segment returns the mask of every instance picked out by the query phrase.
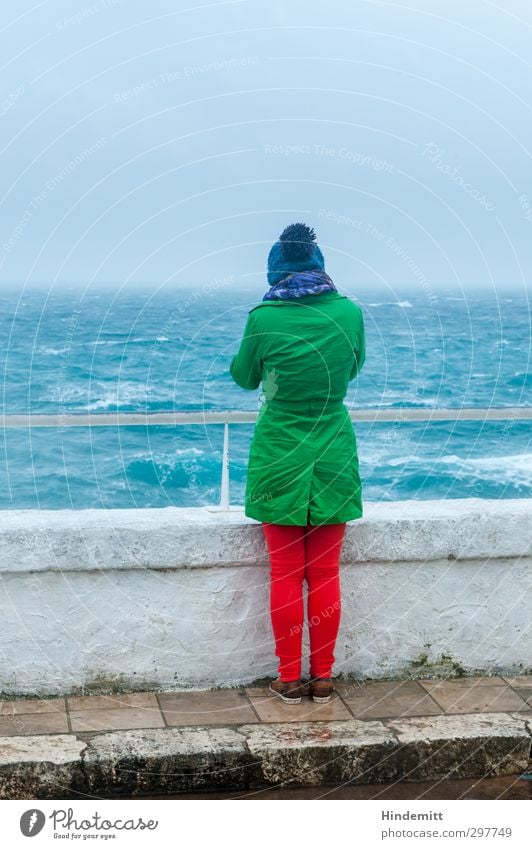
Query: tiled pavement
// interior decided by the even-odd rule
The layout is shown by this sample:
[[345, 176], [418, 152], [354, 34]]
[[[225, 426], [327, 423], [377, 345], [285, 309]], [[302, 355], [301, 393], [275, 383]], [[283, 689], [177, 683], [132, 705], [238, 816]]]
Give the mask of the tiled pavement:
[[337, 692], [329, 705], [316, 705], [306, 697], [300, 705], [286, 705], [264, 687], [223, 690], [127, 694], [108, 696], [76, 696], [59, 698], [0, 701], [0, 736], [71, 734], [93, 734], [107, 731], [199, 725], [216, 726], [263, 723], [365, 719], [385, 719], [415, 716], [509, 712], [532, 713], [532, 675], [515, 678], [491, 677], [438, 680], [376, 681], [365, 683], [337, 683]]

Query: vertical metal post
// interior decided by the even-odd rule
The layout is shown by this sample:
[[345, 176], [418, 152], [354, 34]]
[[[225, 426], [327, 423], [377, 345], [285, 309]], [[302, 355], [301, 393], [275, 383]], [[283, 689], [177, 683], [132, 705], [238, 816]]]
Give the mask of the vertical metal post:
[[229, 475], [229, 424], [226, 420], [224, 424], [224, 436], [222, 460], [221, 490], [220, 507], [221, 510], [230, 510]]

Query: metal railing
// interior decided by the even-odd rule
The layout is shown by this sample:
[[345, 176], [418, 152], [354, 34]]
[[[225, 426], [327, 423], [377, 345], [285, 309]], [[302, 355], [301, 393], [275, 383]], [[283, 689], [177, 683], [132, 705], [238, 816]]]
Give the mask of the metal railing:
[[[257, 420], [258, 411], [172, 411], [95, 413], [25, 414], [0, 414], [0, 428], [24, 428], [57, 427], [61, 429], [71, 427], [132, 426], [224, 424], [224, 435], [222, 455], [221, 492], [219, 507], [213, 509], [230, 510], [229, 473], [229, 424], [252, 424]], [[455, 421], [532, 420], [532, 407], [450, 408], [416, 408], [404, 406], [397, 408], [370, 408], [349, 410], [351, 421], [356, 422], [414, 422]]]

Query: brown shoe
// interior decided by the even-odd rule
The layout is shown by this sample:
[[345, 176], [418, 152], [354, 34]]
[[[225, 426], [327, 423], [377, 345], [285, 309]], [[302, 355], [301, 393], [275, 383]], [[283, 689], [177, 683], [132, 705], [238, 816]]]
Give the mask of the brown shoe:
[[330, 702], [335, 688], [332, 678], [323, 679], [317, 678], [315, 679], [310, 679], [309, 684], [309, 695], [315, 703], [322, 704], [326, 704]]
[[274, 693], [284, 702], [290, 704], [301, 704], [301, 697], [302, 683], [300, 679], [288, 682], [282, 682], [280, 678], [270, 683], [269, 690]]

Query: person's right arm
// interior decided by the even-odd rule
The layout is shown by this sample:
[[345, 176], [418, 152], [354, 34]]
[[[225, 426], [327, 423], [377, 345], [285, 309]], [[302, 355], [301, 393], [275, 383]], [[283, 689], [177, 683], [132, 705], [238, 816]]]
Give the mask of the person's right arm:
[[257, 330], [255, 323], [255, 317], [250, 313], [248, 317], [240, 347], [238, 353], [232, 358], [230, 366], [230, 372], [233, 379], [238, 385], [245, 389], [252, 390], [258, 388], [261, 381], [262, 373], [262, 363], [260, 357], [260, 334]]

